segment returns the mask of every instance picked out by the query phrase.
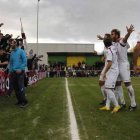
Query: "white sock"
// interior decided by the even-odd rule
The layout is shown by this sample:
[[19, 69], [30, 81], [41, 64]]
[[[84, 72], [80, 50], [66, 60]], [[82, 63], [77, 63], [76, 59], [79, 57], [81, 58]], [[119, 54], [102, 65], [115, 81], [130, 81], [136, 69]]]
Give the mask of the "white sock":
[[101, 86], [101, 91], [104, 99], [107, 99], [107, 96], [105, 92], [105, 87], [103, 86], [105, 85]]
[[106, 105], [107, 108], [110, 108], [110, 102], [111, 102], [107, 93]]
[[125, 104], [124, 93], [123, 95], [123, 90], [122, 86], [116, 86], [115, 91], [116, 95], [117, 93], [116, 97], [117, 95], [119, 100], [120, 98], [120, 103], [123, 104]]
[[115, 91], [115, 95], [117, 102], [119, 100], [119, 96], [118, 91], [116, 86]]
[[120, 106], [118, 104], [118, 100], [117, 102], [115, 95], [113, 91], [113, 89], [105, 89], [105, 93], [106, 92], [109, 99], [109, 100], [113, 102], [114, 106]]
[[133, 85], [131, 85], [127, 87], [130, 99], [131, 103], [131, 106], [134, 107], [136, 106], [135, 96], [133, 87], [131, 86]]

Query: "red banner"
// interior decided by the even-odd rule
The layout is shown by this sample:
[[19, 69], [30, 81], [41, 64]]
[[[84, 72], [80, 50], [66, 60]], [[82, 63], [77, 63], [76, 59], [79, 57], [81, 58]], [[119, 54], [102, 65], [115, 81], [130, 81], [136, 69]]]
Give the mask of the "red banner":
[[[37, 81], [42, 79], [45, 78], [46, 78], [46, 71], [30, 71], [26, 73], [28, 77], [29, 81], [28, 79], [28, 85], [31, 85], [37, 83]], [[4, 72], [5, 71], [0, 71], [0, 95], [5, 95], [6, 93], [9, 89], [9, 75]]]

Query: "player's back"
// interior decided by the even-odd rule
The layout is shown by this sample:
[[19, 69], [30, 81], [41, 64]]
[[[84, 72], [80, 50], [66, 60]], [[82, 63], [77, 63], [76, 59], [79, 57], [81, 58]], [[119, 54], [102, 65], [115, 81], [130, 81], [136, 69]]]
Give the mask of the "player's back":
[[108, 48], [107, 53], [107, 61], [110, 60], [112, 61], [112, 64], [110, 69], [116, 69], [114, 70], [118, 69], [118, 56], [117, 52], [118, 54], [116, 47], [117, 46], [112, 45]]

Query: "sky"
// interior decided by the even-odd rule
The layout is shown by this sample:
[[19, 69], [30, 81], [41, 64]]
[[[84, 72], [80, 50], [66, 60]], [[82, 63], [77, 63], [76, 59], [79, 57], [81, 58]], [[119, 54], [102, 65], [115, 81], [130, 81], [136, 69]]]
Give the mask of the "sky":
[[[129, 39], [130, 44], [133, 48], [134, 44], [134, 41], [137, 37], [137, 35], [140, 31], [140, 7], [139, 9], [140, 4], [140, 0], [40, 0], [39, 5], [39, 18], [38, 23], [39, 21], [38, 29], [39, 43], [95, 43], [95, 50], [102, 51], [103, 47], [102, 42], [97, 40], [97, 34], [103, 35], [106, 33], [110, 33], [111, 30], [115, 28], [120, 29], [122, 37], [126, 34], [126, 26], [130, 26], [130, 24], [134, 24], [135, 30]], [[2, 33], [7, 34], [5, 33], [13, 34], [13, 37], [17, 37], [20, 33], [20, 18], [22, 19], [23, 27], [27, 38], [27, 42], [32, 43], [37, 43], [37, 8], [38, 0], [0, 0], [0, 23], [5, 23], [0, 29]]]

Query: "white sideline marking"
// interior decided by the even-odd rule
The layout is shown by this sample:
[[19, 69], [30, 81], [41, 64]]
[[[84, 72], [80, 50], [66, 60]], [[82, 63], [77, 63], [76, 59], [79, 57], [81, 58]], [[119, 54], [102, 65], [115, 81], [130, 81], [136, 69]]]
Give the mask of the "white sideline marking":
[[70, 127], [71, 139], [74, 140], [80, 140], [78, 129], [76, 120], [73, 107], [71, 99], [70, 92], [68, 87], [68, 83], [67, 78], [65, 78], [66, 84], [66, 90], [68, 103], [68, 107], [70, 122]]
[[82, 128], [84, 132], [85, 138], [85, 140], [89, 140], [88, 134], [87, 133], [86, 128], [83, 122], [82, 117], [80, 114], [80, 112], [78, 106], [74, 97], [73, 98], [75, 106], [76, 104], [76, 109], [78, 113], [80, 120]]

